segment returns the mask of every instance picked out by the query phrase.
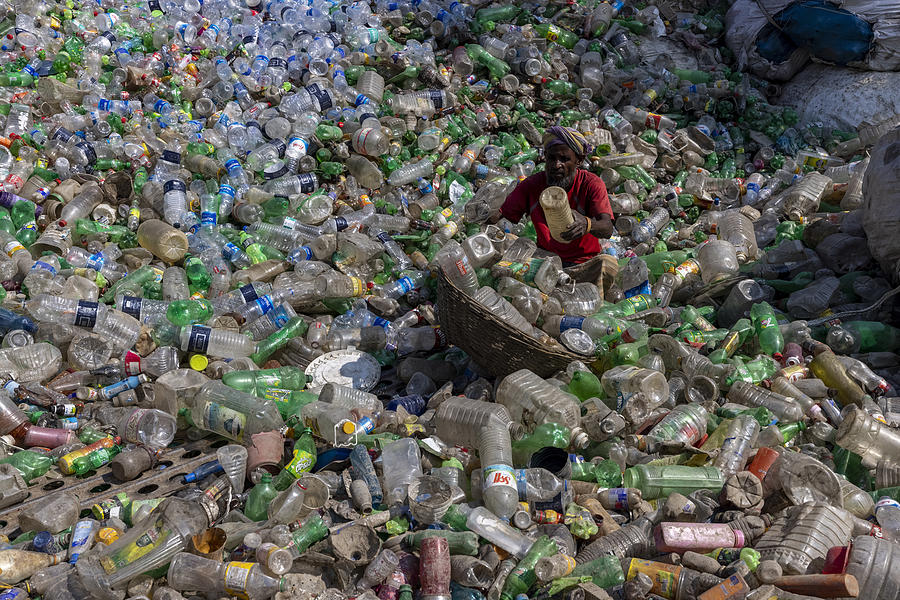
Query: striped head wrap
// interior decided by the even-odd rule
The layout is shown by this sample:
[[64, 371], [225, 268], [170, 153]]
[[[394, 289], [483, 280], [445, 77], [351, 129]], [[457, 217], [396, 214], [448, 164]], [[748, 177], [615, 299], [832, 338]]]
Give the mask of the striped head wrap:
[[590, 152], [591, 148], [583, 134], [573, 128], [556, 125], [546, 129], [542, 140], [545, 153], [553, 146], [561, 144], [570, 148], [578, 157], [583, 159]]

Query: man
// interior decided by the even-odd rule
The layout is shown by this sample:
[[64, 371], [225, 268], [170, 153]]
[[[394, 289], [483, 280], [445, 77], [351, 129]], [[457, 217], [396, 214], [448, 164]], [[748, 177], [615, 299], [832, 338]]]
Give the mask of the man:
[[[547, 129], [543, 139], [545, 162], [545, 170], [523, 180], [506, 199], [500, 210], [502, 216], [512, 222], [518, 222], [524, 214], [529, 214], [535, 227], [538, 247], [560, 256], [567, 271], [578, 281], [595, 281], [602, 291], [608, 289], [617, 271], [617, 264], [614, 257], [602, 254], [599, 238], [608, 238], [613, 232], [612, 211], [604, 182], [596, 175], [578, 168], [590, 151], [586, 138], [575, 129], [559, 126], [553, 126]], [[573, 210], [574, 223], [560, 235], [566, 242], [565, 244], [552, 239], [539, 197], [548, 186], [559, 186], [568, 192], [569, 205]]]

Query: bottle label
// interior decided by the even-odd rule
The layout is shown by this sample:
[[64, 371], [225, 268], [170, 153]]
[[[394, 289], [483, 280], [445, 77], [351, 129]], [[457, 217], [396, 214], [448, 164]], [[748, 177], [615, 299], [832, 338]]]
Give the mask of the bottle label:
[[612, 488], [607, 491], [607, 497], [616, 510], [627, 510], [628, 506], [628, 497], [627, 490], [623, 488]]
[[396, 281], [401, 293], [401, 294], [405, 294], [409, 292], [413, 289], [414, 285], [412, 281], [409, 277], [404, 277]]
[[249, 284], [240, 288], [240, 293], [241, 293], [245, 303], [249, 303], [253, 301], [258, 299], [257, 293], [253, 284]]
[[888, 507], [888, 506], [900, 508], [900, 503], [888, 497], [884, 497], [878, 501], [875, 505], [875, 510], [881, 507]]
[[98, 272], [100, 272], [104, 265], [105, 260], [102, 253], [97, 253], [92, 255], [86, 260], [85, 268], [92, 269]]
[[337, 231], [343, 231], [349, 227], [348, 223], [344, 217], [335, 217], [335, 224]]
[[57, 271], [55, 267], [45, 262], [41, 261], [36, 261], [31, 269], [32, 271], [37, 270], [45, 270], [49, 272], [53, 275], [56, 275]]
[[676, 593], [677, 588], [678, 572], [674, 566], [670, 572], [666, 566], [660, 567], [660, 563], [654, 561], [638, 559], [632, 559], [627, 574], [626, 579], [631, 580], [641, 573], [648, 575], [654, 583], [654, 589], [657, 594], [664, 598], [674, 598]]
[[212, 330], [208, 327], [200, 325], [193, 325], [189, 335], [187, 351], [192, 352], [205, 354], [209, 344], [210, 335]]
[[509, 466], [501, 464], [487, 466], [483, 468], [484, 483], [483, 488], [486, 490], [491, 487], [500, 486], [509, 487], [513, 489], [517, 489], [517, 479], [515, 471]]
[[317, 84], [312, 84], [306, 87], [307, 92], [313, 97], [315, 98], [319, 105], [320, 111], [324, 111], [332, 107], [333, 105], [330, 95]]
[[74, 325], [81, 327], [93, 328], [96, 324], [99, 307], [99, 302], [79, 301], [76, 308]]
[[263, 315], [264, 314], [268, 313], [273, 307], [270, 296], [264, 294], [264, 296], [256, 300], [256, 304], [260, 309]]
[[164, 184], [163, 189], [164, 193], [168, 193], [173, 191], [178, 192], [185, 192], [186, 188], [185, 184], [179, 180], [169, 180]]
[[8, 256], [13, 257], [16, 253], [25, 249], [17, 240], [13, 240], [4, 245], [4, 250]]
[[256, 563], [242, 562], [229, 562], [226, 568], [224, 578], [224, 587], [226, 594], [240, 598], [243, 600], [248, 600], [247, 586], [252, 569]]
[[559, 327], [560, 333], [570, 329], [581, 329], [584, 323], [585, 317], [575, 316], [563, 316], [560, 321]]
[[242, 413], [226, 407], [214, 402], [207, 402], [203, 411], [203, 424], [205, 428], [211, 431], [219, 433], [237, 441], [242, 441], [245, 428], [246, 416]]
[[351, 277], [352, 291], [353, 297], [360, 297], [364, 295], [367, 290], [365, 283], [360, 279], [356, 277]]
[[125, 438], [128, 442], [138, 443], [142, 441], [138, 434], [138, 430], [139, 422], [148, 410], [139, 408], [134, 410], [128, 418], [125, 424]]
[[139, 320], [141, 315], [141, 309], [143, 298], [137, 297], [124, 296], [122, 300], [120, 310], [125, 313]]
[[123, 361], [126, 374], [130, 376], [141, 374], [141, 356], [130, 350], [126, 352]]
[[227, 260], [232, 261], [242, 253], [241, 249], [234, 244], [229, 242], [223, 246], [222, 253], [223, 258]]
[[661, 115], [653, 113], [648, 113], [645, 124], [647, 128], [650, 128], [655, 130], [659, 130], [662, 117]]
[[297, 175], [297, 180], [299, 184], [301, 193], [311, 193], [317, 188], [317, 181], [315, 175], [311, 173], [302, 173]]

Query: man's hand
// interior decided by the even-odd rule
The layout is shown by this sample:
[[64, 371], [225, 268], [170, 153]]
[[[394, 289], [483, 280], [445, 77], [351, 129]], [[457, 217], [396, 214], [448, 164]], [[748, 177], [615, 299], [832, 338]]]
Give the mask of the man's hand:
[[588, 222], [585, 216], [575, 211], [573, 211], [574, 222], [564, 231], [560, 233], [560, 237], [565, 241], [570, 242], [579, 239], [587, 233], [588, 233]]

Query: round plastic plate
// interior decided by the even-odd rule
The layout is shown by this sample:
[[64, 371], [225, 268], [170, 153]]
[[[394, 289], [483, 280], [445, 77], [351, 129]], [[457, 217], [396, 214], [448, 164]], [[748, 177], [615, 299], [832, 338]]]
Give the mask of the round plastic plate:
[[345, 349], [324, 354], [311, 362], [306, 369], [306, 374], [310, 379], [307, 389], [313, 392], [319, 391], [326, 383], [333, 383], [354, 388], [365, 391], [372, 389], [379, 380], [381, 367], [377, 361], [369, 354], [353, 349]]

